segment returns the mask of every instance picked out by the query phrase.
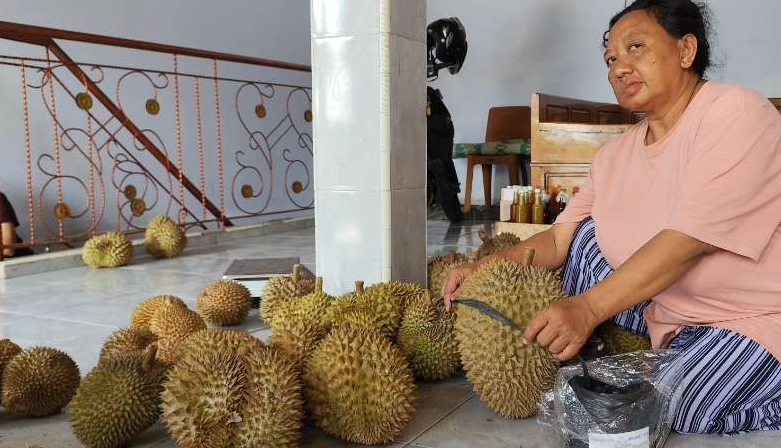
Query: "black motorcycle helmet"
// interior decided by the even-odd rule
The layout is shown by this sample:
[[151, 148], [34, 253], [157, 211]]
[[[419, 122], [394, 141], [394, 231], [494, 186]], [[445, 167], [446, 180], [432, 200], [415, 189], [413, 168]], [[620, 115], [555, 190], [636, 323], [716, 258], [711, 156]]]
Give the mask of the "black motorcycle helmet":
[[434, 77], [438, 76], [438, 71], [443, 68], [448, 68], [451, 74], [455, 74], [459, 72], [464, 62], [467, 51], [467, 43], [465, 30], [459, 19], [455, 17], [438, 19], [427, 26], [427, 43], [428, 77]]

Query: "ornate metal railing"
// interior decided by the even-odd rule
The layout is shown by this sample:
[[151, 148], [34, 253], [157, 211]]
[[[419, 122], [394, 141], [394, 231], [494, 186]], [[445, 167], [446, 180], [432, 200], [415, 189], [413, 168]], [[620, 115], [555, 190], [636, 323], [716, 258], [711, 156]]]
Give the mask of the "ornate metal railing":
[[[140, 41], [0, 22], [0, 38], [41, 46], [44, 53], [38, 57], [0, 54], [0, 67], [16, 70], [21, 94], [19, 105], [22, 140], [17, 148], [4, 142], [0, 159], [0, 187], [19, 210], [26, 201], [28, 216], [19, 215], [28, 237], [11, 247], [67, 246], [107, 230], [140, 233], [152, 216], [167, 214], [185, 228], [217, 228], [277, 215], [311, 209], [314, 202], [312, 171], [311, 90], [308, 86], [223, 76], [223, 66], [239, 66], [239, 73], [262, 66], [296, 72], [311, 72], [309, 66]], [[153, 68], [74, 61], [56, 41], [60, 40], [168, 54], [170, 66]], [[181, 70], [184, 57], [200, 66], [195, 70]], [[0, 261], [4, 249], [0, 232]], [[18, 194], [12, 198], [7, 191], [23, 192]]]

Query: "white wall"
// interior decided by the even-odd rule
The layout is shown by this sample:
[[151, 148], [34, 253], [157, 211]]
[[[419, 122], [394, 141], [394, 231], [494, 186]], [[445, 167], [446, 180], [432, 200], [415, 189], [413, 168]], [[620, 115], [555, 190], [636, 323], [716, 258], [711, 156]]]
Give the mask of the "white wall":
[[[269, 0], [258, 1], [248, 0], [139, 0], [132, 2], [85, 0], [65, 2], [50, 0], [3, 0], [0, 6], [0, 20], [121, 37], [305, 64], [310, 64], [309, 1]], [[12, 200], [22, 222], [21, 233], [27, 240], [27, 196], [25, 182], [19, 67], [0, 66], [0, 187]], [[159, 116], [152, 117], [143, 112], [144, 102], [153, 94], [151, 86], [138, 75], [127, 77], [122, 87], [122, 100], [128, 114], [140, 127], [154, 129], [163, 141], [171, 160], [176, 163], [176, 151], [173, 85], [158, 92], [161, 109]], [[263, 165], [259, 152], [250, 150], [248, 133], [241, 127], [235, 107], [235, 97], [239, 84], [225, 84], [220, 87], [223, 149], [226, 167], [226, 208], [229, 214], [239, 212], [231, 197], [231, 177], [239, 168], [236, 158], [237, 151], [245, 152], [243, 162], [255, 167]], [[64, 42], [62, 46], [77, 61], [107, 63], [172, 70], [172, 58], [168, 55]], [[180, 77], [183, 162], [185, 174], [198, 186], [199, 182], [194, 98], [192, 78]], [[215, 150], [214, 112], [211, 81], [201, 80], [207, 196], [219, 206]], [[281, 185], [288, 164], [283, 157], [283, 149], [290, 149], [289, 158], [306, 160], [311, 174], [311, 154], [298, 146], [297, 135], [290, 131], [272, 152], [275, 190], [267, 211], [291, 207]], [[311, 86], [311, 74], [220, 62], [220, 75], [252, 80]], [[38, 89], [28, 89], [34, 164], [37, 156], [52, 150], [53, 130]], [[287, 90], [278, 89], [275, 98], [267, 101], [268, 117], [262, 121], [255, 118], [253, 111], [260, 96], [245, 90], [239, 107], [250, 129], [267, 132], [285, 115]], [[86, 117], [63, 92], [57, 91], [58, 114], [65, 125], [84, 128]], [[45, 54], [41, 48], [0, 40], [0, 54], [41, 57]], [[88, 182], [84, 159], [62, 150], [63, 173], [69, 172]], [[86, 206], [85, 196], [76, 182], [64, 181], [63, 195], [73, 208]], [[113, 188], [109, 183], [102, 229], [114, 227], [118, 219]], [[297, 93], [291, 103], [297, 118], [296, 124], [311, 135], [311, 125], [303, 120], [303, 111], [309, 107], [307, 97]], [[181, 57], [179, 70], [211, 74], [211, 61]], [[55, 223], [50, 213], [57, 197], [51, 188], [43, 193], [44, 217], [51, 227]], [[78, 220], [66, 220], [69, 234], [85, 230], [91, 221], [88, 214]], [[107, 71], [105, 81], [100, 85], [113, 100], [118, 73]], [[154, 215], [167, 212], [166, 205], [162, 203], [133, 223], [142, 226]], [[147, 155], [137, 152], [155, 175], [165, 177], [165, 171]], [[233, 190], [238, 190], [243, 182], [253, 183], [256, 192], [261, 184], [244, 170]], [[76, 91], [84, 90], [65, 69], [56, 72]], [[290, 181], [299, 179], [306, 184], [306, 174], [299, 164], [293, 164]], [[312, 182], [297, 199], [306, 204], [313, 200]], [[187, 204], [200, 214], [200, 202], [185, 192]], [[249, 209], [258, 208], [258, 201], [243, 201], [239, 194], [239, 201]], [[35, 185], [46, 177], [34, 167]], [[39, 240], [44, 236], [43, 224], [39, 221], [36, 225]], [[40, 77], [28, 70], [28, 82], [40, 81]], [[108, 116], [100, 105], [92, 109], [101, 117]], [[291, 213], [286, 216], [312, 215], [311, 211]], [[172, 206], [168, 215], [175, 217], [179, 206]], [[174, 178], [174, 194], [179, 197], [179, 188]], [[103, 169], [111, 169], [110, 163], [104, 159]], [[125, 133], [124, 142], [132, 142]], [[147, 205], [154, 198], [146, 197]]]
[[[607, 82], [605, 67], [602, 58], [601, 38], [610, 18], [624, 6], [624, 0], [530, 0], [520, 1], [498, 0], [428, 0], [428, 22], [444, 17], [458, 16], [467, 30], [468, 54], [462, 69], [455, 77], [442, 70], [440, 78], [430, 84], [441, 90], [454, 121], [456, 141], [477, 142], [483, 141], [488, 108], [495, 106], [529, 104], [531, 93], [539, 92], [598, 101], [616, 102]], [[723, 65], [710, 73], [711, 79], [751, 86], [770, 98], [781, 96], [781, 35], [777, 30], [777, 21], [781, 14], [781, 2], [774, 0], [709, 0], [715, 20], [714, 30], [717, 38], [716, 57]], [[507, 172], [504, 167], [495, 167], [492, 198], [496, 202], [499, 186], [508, 184]], [[475, 169], [472, 202], [483, 204], [481, 169]], [[455, 161], [463, 189], [465, 177], [465, 159]]]

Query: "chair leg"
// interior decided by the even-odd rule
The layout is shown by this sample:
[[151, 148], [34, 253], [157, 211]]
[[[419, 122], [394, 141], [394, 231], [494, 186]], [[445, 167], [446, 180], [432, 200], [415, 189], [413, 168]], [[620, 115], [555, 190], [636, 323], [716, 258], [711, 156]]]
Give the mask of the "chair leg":
[[492, 172], [493, 164], [483, 164], [482, 166], [483, 182], [484, 196], [486, 209], [490, 209], [491, 205], [491, 190], [492, 176]]
[[507, 165], [509, 176], [509, 181], [510, 185], [519, 185], [518, 170], [523, 168], [521, 164], [521, 160], [519, 156], [514, 155], [506, 165]]
[[464, 213], [468, 213], [471, 209], [471, 195], [472, 189], [473, 175], [474, 161], [468, 157], [467, 164], [466, 180], [466, 184], [464, 194], [464, 204], [462, 209]]

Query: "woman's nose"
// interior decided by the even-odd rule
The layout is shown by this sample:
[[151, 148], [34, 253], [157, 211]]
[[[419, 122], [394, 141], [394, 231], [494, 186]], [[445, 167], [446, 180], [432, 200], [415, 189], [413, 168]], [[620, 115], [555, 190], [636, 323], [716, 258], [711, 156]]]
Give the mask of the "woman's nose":
[[631, 65], [627, 63], [621, 59], [616, 59], [610, 66], [610, 71], [611, 75], [617, 79], [621, 79], [625, 74], [631, 73], [632, 69]]

